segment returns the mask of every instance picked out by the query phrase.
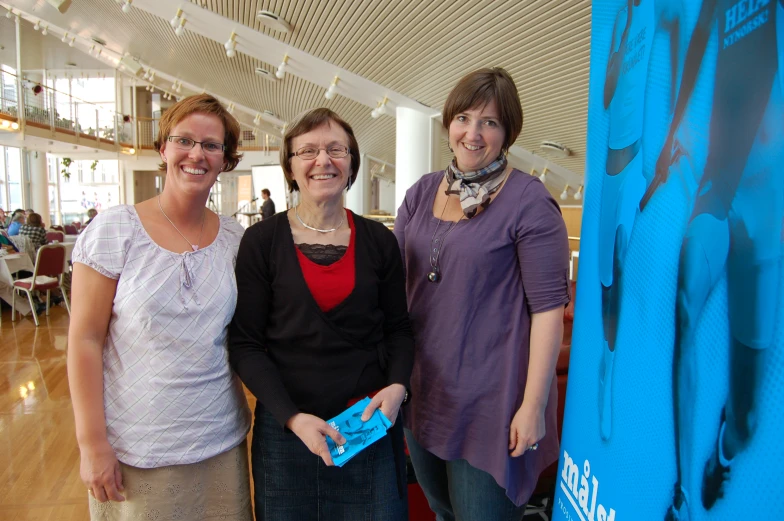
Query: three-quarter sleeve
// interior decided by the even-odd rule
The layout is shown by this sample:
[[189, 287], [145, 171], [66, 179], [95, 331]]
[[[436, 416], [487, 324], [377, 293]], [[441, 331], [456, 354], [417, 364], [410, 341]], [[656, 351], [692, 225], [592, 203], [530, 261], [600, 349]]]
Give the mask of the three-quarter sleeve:
[[528, 309], [531, 314], [544, 312], [566, 304], [570, 301], [568, 278], [569, 247], [567, 230], [559, 207], [540, 180], [534, 178], [526, 188], [519, 207], [516, 236], [516, 247]]
[[85, 229], [78, 237], [72, 253], [72, 262], [84, 264], [107, 277], [115, 280], [119, 279], [126, 262], [126, 258], [129, 247], [134, 239], [135, 230], [129, 208], [122, 206], [118, 206], [96, 216], [90, 226]]
[[[405, 236], [405, 229], [411, 216], [411, 212], [409, 206], [409, 195], [407, 191], [406, 196], [398, 209], [394, 225], [394, 234], [397, 240], [401, 257], [405, 263], [405, 249], [406, 245]], [[405, 276], [405, 264], [404, 265], [404, 278]]]
[[247, 230], [240, 244], [236, 261], [236, 279], [238, 291], [237, 306], [229, 331], [229, 360], [232, 367], [247, 387], [283, 427], [287, 420], [299, 412], [283, 383], [276, 366], [269, 356], [265, 345], [266, 329], [272, 296], [270, 274], [269, 268], [262, 252], [262, 241], [271, 239], [262, 236], [260, 226], [254, 226]]
[[381, 273], [379, 293], [379, 303], [384, 314], [384, 340], [389, 357], [387, 371], [387, 384], [400, 383], [410, 390], [410, 378], [413, 366], [414, 356], [414, 338], [408, 314], [402, 256], [395, 236], [381, 226], [381, 244], [383, 255], [383, 265]]

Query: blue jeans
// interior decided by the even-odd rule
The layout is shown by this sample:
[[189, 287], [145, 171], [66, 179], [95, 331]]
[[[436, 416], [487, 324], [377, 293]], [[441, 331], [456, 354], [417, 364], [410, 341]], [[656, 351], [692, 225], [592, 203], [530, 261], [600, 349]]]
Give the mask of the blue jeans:
[[252, 443], [252, 469], [254, 481], [256, 521], [408, 521], [407, 488], [398, 486], [392, 439], [396, 435], [402, 445], [402, 429], [390, 429], [387, 435], [360, 453], [342, 467], [327, 467], [319, 457], [311, 453], [304, 444], [294, 433], [281, 427], [269, 412], [257, 406]]
[[495, 479], [489, 474], [472, 466], [464, 459], [449, 461], [442, 460], [425, 449], [415, 440], [412, 432], [405, 428], [405, 437], [417, 479], [428, 501], [430, 508], [436, 515], [438, 521], [521, 521], [525, 511], [525, 505], [518, 507], [507, 497], [504, 489], [496, 483]]

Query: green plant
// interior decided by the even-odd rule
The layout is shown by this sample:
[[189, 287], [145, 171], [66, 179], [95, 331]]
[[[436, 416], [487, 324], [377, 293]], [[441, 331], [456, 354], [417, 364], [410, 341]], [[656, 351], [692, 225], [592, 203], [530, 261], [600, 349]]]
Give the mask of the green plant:
[[64, 168], [60, 171], [65, 179], [69, 179], [70, 178], [70, 174], [69, 170], [68, 170], [73, 161], [71, 158], [66, 157], [61, 159], [61, 164]]
[[90, 166], [91, 171], [94, 173], [98, 165], [98, 160], [94, 160]]

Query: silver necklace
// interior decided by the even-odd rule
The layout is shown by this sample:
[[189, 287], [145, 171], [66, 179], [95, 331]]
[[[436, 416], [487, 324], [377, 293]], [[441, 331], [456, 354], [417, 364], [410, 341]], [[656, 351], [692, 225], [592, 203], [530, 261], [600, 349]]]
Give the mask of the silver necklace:
[[298, 220], [302, 226], [310, 230], [320, 233], [328, 233], [333, 232], [340, 228], [343, 222], [345, 215], [345, 211], [342, 212], [341, 219], [337, 226], [331, 229], [319, 229], [308, 225], [303, 221], [298, 212], [298, 204], [295, 208], [295, 214]]
[[199, 249], [205, 222], [206, 212], [206, 208], [203, 214], [201, 228], [197, 244], [192, 244], [176, 226], [172, 221], [166, 214], [163, 209], [161, 204], [160, 195], [157, 198], [160, 211], [171, 225], [177, 232], [189, 245], [192, 249], [192, 251], [196, 251]]
[[441, 237], [437, 239], [436, 234], [441, 223], [449, 198], [448, 194], [438, 221], [437, 225], [431, 238], [431, 242], [429, 255], [431, 270], [427, 276], [428, 282], [437, 283], [441, 280], [440, 270], [438, 264], [438, 260], [444, 244], [444, 241], [447, 236], [456, 225], [459, 222], [463, 219], [464, 215], [457, 221], [452, 222]]

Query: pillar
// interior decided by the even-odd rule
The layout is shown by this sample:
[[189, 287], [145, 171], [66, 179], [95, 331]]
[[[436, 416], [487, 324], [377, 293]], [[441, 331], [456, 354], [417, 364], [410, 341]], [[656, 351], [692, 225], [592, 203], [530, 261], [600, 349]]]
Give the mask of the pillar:
[[404, 107], [396, 107], [396, 146], [395, 213], [403, 201], [406, 191], [419, 179], [430, 171], [432, 152], [432, 141], [431, 118], [423, 112]]

